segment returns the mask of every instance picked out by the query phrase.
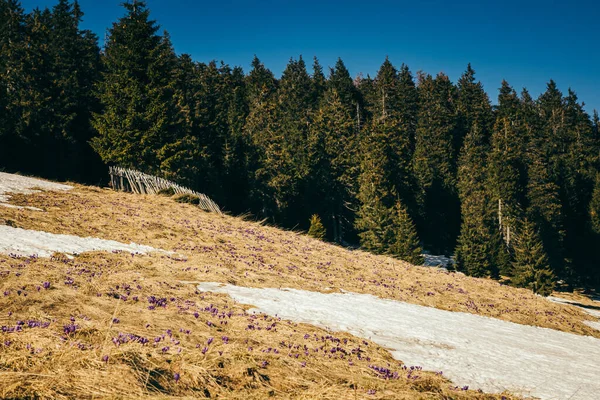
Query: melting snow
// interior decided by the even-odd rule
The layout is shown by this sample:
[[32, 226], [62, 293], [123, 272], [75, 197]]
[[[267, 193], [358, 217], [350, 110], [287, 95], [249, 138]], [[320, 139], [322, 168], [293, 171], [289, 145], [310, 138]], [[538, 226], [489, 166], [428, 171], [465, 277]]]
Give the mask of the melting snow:
[[[0, 205], [12, 207], [6, 203], [10, 197], [5, 193], [19, 193], [28, 194], [38, 192], [32, 188], [37, 188], [47, 190], [69, 190], [73, 188], [67, 185], [59, 184], [38, 179], [12, 174], [0, 172]], [[26, 208], [40, 210], [33, 207], [24, 207]], [[18, 206], [12, 206], [14, 208], [23, 208]]]
[[96, 251], [100, 250], [107, 251], [117, 250], [135, 253], [147, 253], [155, 251], [164, 251], [147, 246], [132, 243], [126, 244], [110, 240], [106, 240], [90, 237], [83, 238], [78, 236], [59, 234], [55, 234], [39, 231], [16, 228], [0, 225], [0, 253], [20, 255], [23, 256], [36, 255], [40, 257], [50, 257], [53, 253], [58, 252], [69, 254], [77, 254], [88, 251]]
[[489, 392], [501, 392], [505, 390], [524, 395], [538, 396], [543, 399], [597, 399], [600, 392], [600, 340], [592, 337], [576, 335], [544, 328], [532, 327], [465, 313], [451, 312], [362, 294], [346, 293], [325, 294], [294, 289], [250, 288], [206, 282], [197, 286], [199, 290], [229, 294], [237, 302], [255, 305], [254, 311], [328, 328], [337, 331], [345, 331], [360, 337], [367, 338], [391, 351], [392, 355], [408, 365], [421, 365], [425, 370], [441, 371], [457, 385], [466, 385]]
[[[593, 316], [600, 319], [600, 301], [594, 300], [592, 301], [599, 304], [598, 305], [593, 307], [595, 308], [590, 308], [586, 306], [580, 305], [576, 302], [561, 298], [550, 296], [547, 298], [553, 302], [565, 304], [572, 305]], [[600, 331], [600, 321], [584, 321], [585, 324], [595, 329]]]
[[450, 266], [453, 266], [454, 262], [451, 258], [443, 255], [433, 255], [425, 253], [422, 255], [424, 259], [424, 265], [430, 267], [435, 267], [446, 268]]

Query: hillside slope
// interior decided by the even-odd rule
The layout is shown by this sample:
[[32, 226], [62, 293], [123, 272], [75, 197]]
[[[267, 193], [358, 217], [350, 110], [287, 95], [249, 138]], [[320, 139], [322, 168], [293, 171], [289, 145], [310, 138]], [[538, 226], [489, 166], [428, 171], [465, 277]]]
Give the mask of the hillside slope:
[[226, 294], [199, 293], [193, 283], [212, 281], [247, 287], [292, 288], [328, 293], [350, 291], [452, 311], [459, 311], [599, 338], [600, 332], [583, 323], [592, 318], [575, 307], [553, 303], [523, 290], [502, 286], [496, 282], [428, 268], [414, 266], [398, 260], [340, 248], [297, 234], [228, 216], [217, 216], [161, 196], [139, 196], [91, 187], [76, 186], [72, 191], [11, 194], [10, 205], [30, 208], [0, 208], [0, 226], [134, 243], [172, 252], [156, 252], [144, 255], [118, 251], [84, 253], [74, 258], [59, 254], [46, 258], [0, 255], [1, 325], [0, 395], [7, 398], [30, 397], [62, 398], [77, 397], [187, 397], [262, 398], [270, 396], [309, 398], [502, 398], [457, 388], [440, 374], [402, 365], [385, 348], [343, 332], [335, 333], [310, 325], [298, 324], [275, 317], [250, 315]]

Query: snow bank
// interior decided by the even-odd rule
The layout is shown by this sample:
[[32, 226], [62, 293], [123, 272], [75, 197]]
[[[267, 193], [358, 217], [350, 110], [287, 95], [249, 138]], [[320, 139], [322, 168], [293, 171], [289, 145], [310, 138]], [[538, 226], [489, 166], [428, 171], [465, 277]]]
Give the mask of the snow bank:
[[597, 399], [600, 392], [600, 339], [570, 334], [549, 329], [522, 325], [470, 314], [446, 311], [397, 301], [381, 299], [370, 295], [347, 293], [325, 294], [293, 289], [249, 288], [206, 282], [197, 286], [199, 290], [229, 294], [237, 302], [255, 305], [254, 311], [328, 328], [337, 331], [345, 331], [360, 337], [368, 338], [391, 351], [393, 356], [409, 365], [421, 365], [425, 370], [441, 371], [457, 385], [466, 385], [489, 392], [501, 392], [505, 390], [524, 395], [538, 396], [543, 399]]
[[33, 190], [33, 188], [38, 188], [46, 190], [69, 190], [73, 188], [67, 185], [59, 184], [38, 179], [0, 172], [0, 204], [7, 202], [10, 197], [5, 193], [20, 193], [27, 194], [37, 192], [37, 190]]
[[155, 251], [165, 252], [148, 246], [132, 243], [126, 244], [115, 241], [88, 237], [84, 238], [72, 235], [54, 234], [40, 231], [28, 230], [0, 225], [0, 253], [20, 255], [23, 256], [36, 255], [40, 257], [50, 257], [53, 253], [58, 252], [69, 254], [77, 254], [88, 251], [95, 251], [99, 250], [108, 251], [118, 250], [127, 252], [144, 254]]

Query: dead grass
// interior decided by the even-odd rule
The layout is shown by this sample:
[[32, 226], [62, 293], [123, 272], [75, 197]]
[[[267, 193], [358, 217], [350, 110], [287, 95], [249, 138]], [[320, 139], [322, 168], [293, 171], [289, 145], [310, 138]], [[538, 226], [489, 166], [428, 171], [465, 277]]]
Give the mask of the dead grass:
[[[440, 374], [405, 367], [376, 344], [351, 336], [261, 315], [253, 317], [226, 295], [197, 293], [193, 285], [181, 282], [217, 281], [252, 287], [288, 287], [325, 292], [344, 290], [370, 294], [453, 311], [463, 311], [521, 323], [600, 337], [600, 333], [582, 323], [588, 317], [576, 308], [549, 302], [526, 291], [503, 286], [495, 282], [411, 265], [398, 260], [340, 248], [300, 235], [232, 217], [206, 213], [191, 205], [178, 203], [162, 196], [139, 196], [77, 185], [75, 191], [14, 195], [10, 203], [38, 207], [46, 212], [18, 209], [0, 209], [0, 222], [9, 221], [16, 227], [137, 243], [177, 252], [178, 256], [88, 253], [71, 260], [59, 254], [51, 259], [0, 257], [0, 326], [7, 327], [0, 334], [0, 397], [9, 398], [241, 398], [355, 399], [494, 399], [502, 397], [457, 389]], [[369, 366], [389, 368], [389, 379]]]
[[[389, 352], [373, 343], [342, 333], [334, 333], [308, 325], [295, 323], [262, 315], [251, 315], [225, 295], [197, 293], [193, 285], [179, 283], [177, 276], [190, 267], [189, 262], [175, 260], [162, 255], [136, 256], [96, 252], [84, 254], [72, 260], [60, 255], [49, 259], [0, 257], [2, 304], [0, 343], [0, 398], [167, 398], [176, 397], [202, 398], [261, 399], [271, 397], [289, 397], [303, 399], [344, 399], [361, 398], [390, 399], [496, 399], [501, 397], [457, 389], [441, 375], [406, 366], [390, 357]], [[390, 372], [387, 380], [370, 366], [386, 367]]]
[[13, 195], [12, 203], [39, 207], [47, 212], [13, 209], [0, 210], [15, 227], [116, 240], [127, 243], [134, 242], [181, 253], [197, 270], [178, 271], [177, 276], [180, 280], [195, 281], [217, 281], [252, 287], [286, 287], [318, 291], [326, 293], [343, 290], [369, 294], [452, 311], [461, 311], [528, 325], [538, 326], [600, 338], [600, 332], [582, 323], [591, 317], [576, 308], [550, 302], [524, 289], [515, 289], [492, 280], [474, 278], [433, 268], [419, 267], [389, 257], [377, 256], [361, 251], [352, 251], [316, 240], [307, 236], [224, 215], [220, 216], [202, 211], [191, 205], [175, 203], [172, 199], [159, 196], [141, 196], [90, 187], [77, 186], [75, 192], [48, 192], [30, 195]]

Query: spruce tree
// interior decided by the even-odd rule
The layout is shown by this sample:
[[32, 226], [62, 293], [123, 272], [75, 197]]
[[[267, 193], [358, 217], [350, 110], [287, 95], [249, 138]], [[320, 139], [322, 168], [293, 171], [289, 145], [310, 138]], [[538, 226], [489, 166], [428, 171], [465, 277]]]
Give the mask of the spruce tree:
[[416, 265], [422, 265], [423, 261], [422, 250], [414, 224], [409, 215], [406, 208], [397, 200], [393, 210], [393, 219], [392, 224], [394, 237], [388, 248], [388, 254]]
[[456, 154], [454, 145], [457, 124], [455, 102], [456, 93], [454, 87], [446, 75], [440, 74], [434, 79], [429, 75], [419, 75], [419, 109], [413, 163], [414, 172], [419, 186], [418, 199], [421, 219], [423, 223], [418, 230], [426, 248], [436, 253], [450, 253], [454, 248], [460, 225], [460, 206], [456, 189]]
[[403, 64], [400, 74], [386, 57], [374, 82], [375, 86], [375, 100], [378, 105], [374, 107], [371, 124], [365, 125], [365, 129], [370, 129], [372, 134], [380, 136], [386, 146], [384, 150], [388, 161], [386, 167], [390, 176], [390, 183], [402, 201], [408, 208], [409, 214], [416, 215], [417, 211], [415, 198], [416, 184], [413, 171], [412, 158], [414, 153], [418, 103], [417, 98], [417, 91], [411, 74], [407, 67]]
[[461, 202], [461, 211], [462, 221], [460, 233], [455, 251], [458, 270], [473, 276], [497, 276], [500, 268], [507, 269], [503, 264], [507, 258], [506, 251], [501, 242], [496, 228], [492, 221], [490, 209], [490, 197], [486, 189], [487, 171], [485, 167], [489, 148], [484, 135], [476, 121], [465, 139], [459, 160], [458, 175], [458, 189]]
[[393, 223], [394, 215], [395, 194], [391, 185], [387, 168], [388, 157], [385, 152], [384, 137], [374, 135], [366, 137], [361, 146], [361, 166], [360, 170], [358, 199], [360, 203], [356, 218], [355, 224], [362, 247], [369, 251], [380, 254], [387, 252], [390, 245], [394, 239]]
[[498, 104], [496, 108], [497, 118], [507, 118], [512, 121], [514, 121], [518, 114], [520, 109], [520, 101], [518, 96], [516, 92], [510, 85], [506, 80], [503, 80], [500, 87], [499, 91], [498, 100]]
[[475, 123], [487, 139], [491, 133], [493, 122], [493, 117], [492, 108], [488, 96], [484, 90], [481, 82], [475, 82], [475, 70], [468, 64], [467, 69], [457, 82], [457, 106], [458, 120], [457, 133], [454, 140], [455, 150], [458, 153], [465, 135], [470, 131]]
[[544, 250], [544, 247], [533, 223], [526, 219], [523, 222], [516, 236], [514, 247], [514, 260], [513, 265], [514, 271], [514, 275], [511, 281], [516, 286], [530, 288], [533, 292], [547, 297], [552, 291], [555, 285], [555, 278], [549, 266], [548, 259]]
[[353, 118], [356, 118], [356, 108], [358, 101], [358, 92], [354, 84], [349, 72], [341, 58], [338, 58], [334, 67], [335, 68], [330, 68], [330, 74], [327, 83], [328, 88], [337, 91], [342, 103], [347, 107]]
[[595, 181], [595, 185], [593, 190], [593, 194], [589, 206], [589, 215], [591, 223], [591, 229], [596, 235], [600, 235], [600, 173], [597, 173]]
[[311, 77], [312, 87], [312, 96], [311, 101], [313, 108], [317, 109], [327, 89], [327, 80], [323, 72], [323, 69], [315, 55], [313, 62], [313, 72]]
[[225, 174], [224, 183], [228, 207], [232, 211], [238, 213], [244, 212], [249, 210], [247, 202], [250, 190], [250, 182], [248, 174], [252, 167], [249, 162], [252, 151], [251, 143], [247, 139], [243, 131], [246, 119], [249, 112], [249, 106], [247, 102], [247, 90], [243, 70], [239, 67], [235, 67], [232, 71], [225, 89], [230, 92], [227, 113], [228, 136], [225, 144], [224, 157]]
[[315, 239], [324, 240], [326, 236], [326, 232], [325, 228], [322, 223], [320, 218], [317, 214], [313, 214], [310, 219], [310, 227], [307, 234]]
[[109, 31], [103, 61], [103, 79], [97, 86], [99, 98], [103, 107], [103, 112], [95, 114], [93, 124], [99, 135], [92, 140], [92, 145], [104, 161], [138, 169], [150, 173], [161, 174], [162, 163], [172, 157], [172, 149], [164, 149], [168, 144], [172, 144], [185, 137], [183, 131], [183, 121], [174, 101], [175, 71], [177, 60], [168, 36], [159, 36], [157, 23], [149, 19], [149, 12], [144, 1], [135, 0], [124, 4], [127, 14], [116, 22]]
[[248, 99], [249, 103], [252, 103], [262, 98], [268, 97], [276, 91], [277, 85], [277, 81], [274, 77], [273, 73], [260, 61], [256, 55], [255, 55], [251, 63], [252, 67], [249, 74], [246, 77], [246, 83]]
[[[101, 165], [88, 143], [95, 133], [90, 123], [92, 112], [97, 111], [99, 105], [93, 93], [93, 87], [99, 78], [100, 58], [96, 35], [88, 30], [82, 30], [78, 28], [84, 14], [76, 1], [73, 5], [67, 0], [59, 0], [52, 10], [49, 33], [50, 41], [49, 51], [52, 67], [50, 87], [52, 115], [47, 138], [43, 145], [44, 167], [47, 176], [63, 179], [69, 178], [78, 180], [99, 178], [100, 172], [89, 171], [93, 168], [100, 169]], [[105, 173], [102, 168], [101, 176]]]
[[335, 89], [329, 89], [325, 94], [319, 110], [314, 116], [314, 121], [311, 125], [309, 141], [309, 170], [307, 197], [307, 206], [312, 210], [319, 210], [334, 241], [340, 243], [344, 240], [345, 233], [351, 230], [353, 225], [353, 214], [352, 210], [356, 205], [356, 195], [358, 190], [356, 180], [359, 172], [358, 153], [358, 140], [352, 116]]
[[291, 59], [282, 75], [276, 95], [277, 106], [275, 110], [276, 125], [272, 132], [273, 136], [266, 138], [270, 144], [266, 150], [272, 162], [263, 163], [263, 167], [268, 176], [268, 184], [273, 190], [280, 220], [285, 223], [292, 224], [298, 221], [307, 221], [310, 215], [303, 205], [303, 193], [309, 171], [307, 143], [311, 118], [314, 111], [311, 99], [311, 80], [302, 57], [297, 60]]
[[514, 228], [516, 221], [521, 219], [524, 208], [526, 191], [526, 175], [525, 144], [522, 132], [511, 116], [499, 116], [493, 130], [491, 141], [491, 148], [488, 160], [488, 189], [491, 196], [491, 202], [490, 206], [496, 209], [495, 225], [501, 231], [506, 244], [510, 245], [510, 230]]
[[25, 13], [17, 0], [0, 1], [0, 145], [0, 167], [12, 169], [20, 167], [18, 154], [22, 154], [22, 147], [26, 140], [24, 136], [24, 116], [35, 110], [25, 110], [27, 106], [21, 99], [25, 97], [27, 68], [25, 62], [25, 54], [27, 48], [26, 35]]

